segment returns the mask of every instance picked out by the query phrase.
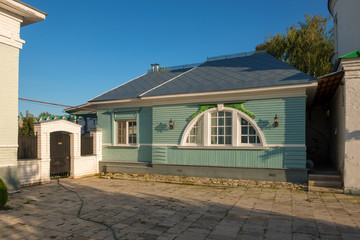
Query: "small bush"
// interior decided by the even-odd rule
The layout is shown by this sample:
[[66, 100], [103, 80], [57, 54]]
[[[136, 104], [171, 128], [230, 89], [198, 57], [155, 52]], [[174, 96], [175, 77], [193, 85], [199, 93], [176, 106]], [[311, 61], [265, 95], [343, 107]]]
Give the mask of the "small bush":
[[6, 185], [4, 181], [0, 178], [0, 208], [4, 207], [8, 200], [8, 194]]

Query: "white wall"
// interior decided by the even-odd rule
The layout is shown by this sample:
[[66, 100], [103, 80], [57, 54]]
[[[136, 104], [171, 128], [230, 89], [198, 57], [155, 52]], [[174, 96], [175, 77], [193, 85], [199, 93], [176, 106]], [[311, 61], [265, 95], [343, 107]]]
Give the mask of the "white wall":
[[344, 172], [344, 188], [345, 192], [360, 194], [360, 123], [360, 58], [341, 59], [341, 67], [343, 67], [345, 71], [344, 79], [345, 85], [344, 84], [345, 92], [345, 125], [344, 134], [345, 141]]
[[334, 19], [335, 40], [334, 44], [335, 48], [335, 54], [337, 54], [336, 58], [344, 55], [351, 52], [356, 51], [360, 49], [360, 0], [330, 0], [330, 11]]

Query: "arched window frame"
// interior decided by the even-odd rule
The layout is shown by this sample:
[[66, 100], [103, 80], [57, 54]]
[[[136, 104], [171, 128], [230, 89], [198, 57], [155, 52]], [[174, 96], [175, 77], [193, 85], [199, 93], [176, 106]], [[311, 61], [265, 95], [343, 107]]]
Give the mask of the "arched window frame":
[[[195, 147], [202, 148], [200, 147], [213, 148], [252, 148], [265, 147], [267, 146], [265, 138], [262, 131], [254, 120], [240, 110], [224, 106], [219, 104], [217, 108], [212, 108], [208, 110], [203, 112], [195, 117], [188, 125], [185, 129], [180, 143], [180, 147]], [[232, 144], [226, 145], [219, 145], [211, 144], [211, 113], [220, 111], [231, 112], [232, 114]], [[260, 143], [253, 144], [249, 143], [241, 143], [241, 118], [244, 118], [246, 120], [252, 125], [260, 139]], [[187, 143], [187, 139], [191, 131], [194, 126], [201, 118], [203, 118], [203, 129], [202, 144], [196, 143]]]

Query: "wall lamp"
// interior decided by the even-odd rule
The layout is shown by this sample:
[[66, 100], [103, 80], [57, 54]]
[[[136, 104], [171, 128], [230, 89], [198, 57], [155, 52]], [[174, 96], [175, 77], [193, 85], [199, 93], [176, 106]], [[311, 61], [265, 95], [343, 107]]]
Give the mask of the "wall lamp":
[[274, 125], [276, 128], [279, 127], [279, 119], [277, 115], [277, 113], [274, 118]]
[[172, 130], [174, 129], [174, 123], [172, 119], [170, 119], [169, 122], [169, 129]]

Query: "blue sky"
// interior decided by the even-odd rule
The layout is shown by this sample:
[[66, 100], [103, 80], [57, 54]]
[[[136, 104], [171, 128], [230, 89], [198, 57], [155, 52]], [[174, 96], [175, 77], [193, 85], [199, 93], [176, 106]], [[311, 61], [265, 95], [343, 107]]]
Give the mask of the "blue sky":
[[[256, 45], [264, 41], [266, 35], [286, 32], [287, 27], [304, 20], [304, 14], [329, 16], [326, 0], [219, 0], [184, 0], [180, 1], [170, 0], [149, 1], [141, 0], [124, 1], [116, 0], [23, 0], [24, 2], [49, 14], [44, 21], [21, 28], [21, 38], [26, 41], [20, 54], [19, 97], [74, 106], [79, 105], [100, 94], [146, 72], [151, 63], [159, 62], [161, 66], [171, 66], [205, 61], [207, 57], [243, 52], [253, 51]], [[36, 115], [44, 111], [61, 115], [64, 108], [47, 105], [19, 101], [19, 113], [28, 110]]]

